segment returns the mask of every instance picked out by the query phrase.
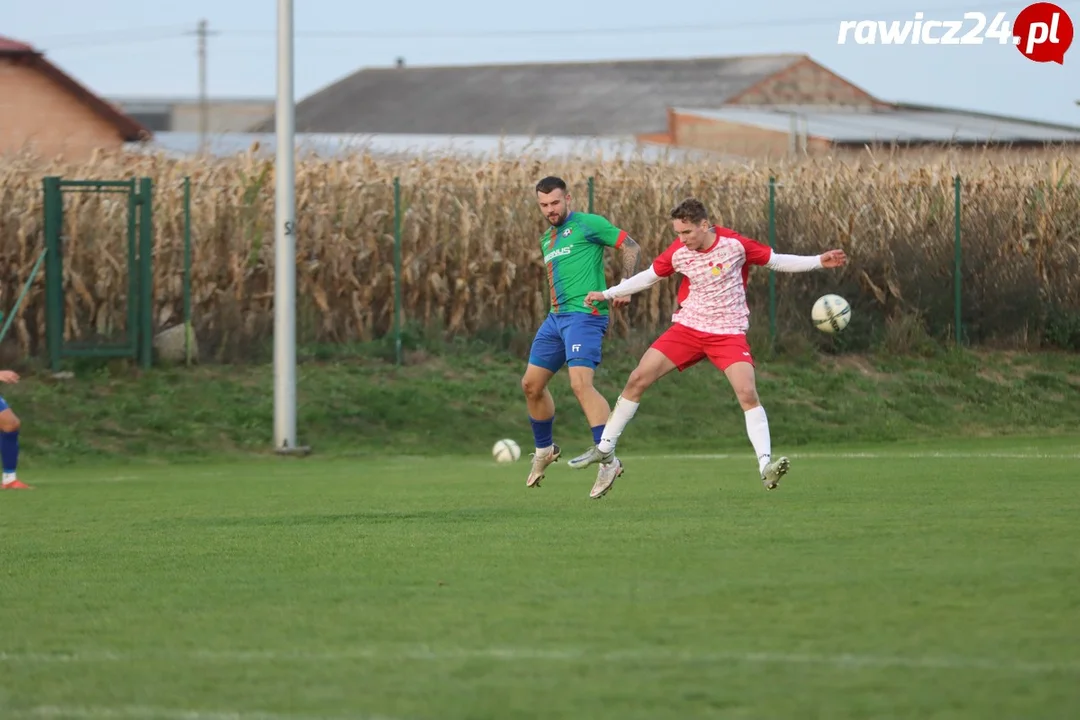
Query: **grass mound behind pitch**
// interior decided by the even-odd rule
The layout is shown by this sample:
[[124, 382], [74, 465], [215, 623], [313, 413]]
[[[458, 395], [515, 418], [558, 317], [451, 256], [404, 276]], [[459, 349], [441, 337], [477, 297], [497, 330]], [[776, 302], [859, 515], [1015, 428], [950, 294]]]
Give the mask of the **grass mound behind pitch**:
[[[759, 388], [777, 450], [786, 451], [814, 443], [845, 447], [853, 444], [936, 438], [1055, 435], [1080, 428], [1080, 375], [1075, 354], [942, 353], [927, 357], [898, 357], [888, 354], [831, 357], [819, 355], [759, 361]], [[20, 385], [3, 387], [4, 395], [22, 419], [23, 466], [101, 460], [136, 459], [205, 461], [216, 456], [270, 452], [273, 423], [272, 365], [159, 368], [142, 375], [128, 368], [76, 368], [75, 380], [55, 381], [30, 373]], [[524, 360], [477, 344], [443, 349], [439, 355], [414, 355], [400, 368], [367, 349], [337, 350], [336, 357], [300, 363], [298, 370], [298, 439], [320, 455], [452, 455], [486, 457], [497, 438], [512, 437], [526, 450], [533, 443], [520, 384]], [[724, 376], [704, 362], [684, 374], [672, 373], [650, 390], [620, 442], [624, 452], [706, 452], [749, 449], [743, 415]], [[574, 454], [591, 442], [591, 434], [563, 371], [550, 385], [557, 405], [555, 440]], [[610, 344], [595, 382], [612, 405], [643, 349]]]

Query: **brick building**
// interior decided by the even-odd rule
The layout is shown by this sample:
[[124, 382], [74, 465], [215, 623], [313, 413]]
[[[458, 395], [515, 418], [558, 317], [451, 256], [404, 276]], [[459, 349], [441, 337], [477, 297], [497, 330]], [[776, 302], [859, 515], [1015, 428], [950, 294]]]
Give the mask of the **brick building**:
[[[1040, 147], [1047, 143], [1080, 144], [1080, 128], [952, 109], [899, 104], [879, 99], [803, 54], [682, 59], [458, 66], [365, 68], [298, 102], [295, 116], [297, 133], [453, 135], [490, 136], [627, 137], [640, 143], [710, 151], [746, 158], [773, 158], [795, 151], [815, 152], [872, 145]], [[252, 127], [254, 132], [273, 132], [273, 115]]]
[[97, 149], [119, 150], [124, 143], [148, 140], [152, 136], [145, 127], [82, 85], [49, 61], [31, 46], [0, 35], [0, 155], [29, 151], [47, 158], [61, 156], [65, 159], [78, 162], [87, 158]]
[[939, 107], [898, 103], [883, 107], [854, 109], [815, 105], [780, 105], [756, 107], [669, 108], [668, 132], [653, 137], [652, 141], [686, 149], [717, 150], [744, 157], [773, 158], [797, 152], [811, 155], [841, 151], [859, 151], [867, 147], [896, 147], [902, 150], [949, 147], [958, 149], [1023, 151], [1053, 146], [1080, 147], [1080, 127]]

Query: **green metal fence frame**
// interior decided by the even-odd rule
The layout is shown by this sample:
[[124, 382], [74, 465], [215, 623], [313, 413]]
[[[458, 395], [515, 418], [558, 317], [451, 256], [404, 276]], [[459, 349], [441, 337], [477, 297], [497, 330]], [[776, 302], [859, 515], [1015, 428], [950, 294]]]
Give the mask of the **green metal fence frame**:
[[189, 366], [192, 362], [192, 354], [191, 341], [193, 333], [192, 320], [192, 293], [191, 289], [192, 275], [191, 198], [191, 188], [190, 177], [185, 177], [183, 181], [184, 246], [183, 295], [184, 338], [185, 362]]
[[958, 173], [954, 178], [954, 313], [955, 343], [958, 347], [963, 344], [962, 333], [962, 236], [961, 230], [962, 224], [961, 179]]
[[[43, 178], [44, 210], [46, 301], [46, 338], [50, 364], [53, 371], [58, 372], [64, 358], [107, 358], [130, 357], [138, 361], [144, 369], [152, 365], [152, 264], [153, 226], [152, 184], [151, 178], [123, 180], [69, 180], [55, 175]], [[127, 341], [122, 343], [69, 343], [64, 340], [63, 242], [62, 237], [64, 219], [63, 196], [65, 192], [82, 192], [128, 194], [127, 248], [128, 268]]]
[[394, 181], [394, 314], [395, 358], [397, 366], [402, 364], [402, 332], [401, 323], [402, 301], [402, 284], [401, 280], [402, 268], [402, 236], [401, 232], [402, 222], [401, 191], [400, 179], [395, 176]]
[[[769, 323], [769, 333], [770, 351], [775, 352], [777, 332], [777, 310], [776, 287], [776, 273], [770, 269], [768, 277]], [[769, 180], [768, 223], [768, 244], [775, 252], [776, 246], [776, 185], [775, 177], [770, 176]]]

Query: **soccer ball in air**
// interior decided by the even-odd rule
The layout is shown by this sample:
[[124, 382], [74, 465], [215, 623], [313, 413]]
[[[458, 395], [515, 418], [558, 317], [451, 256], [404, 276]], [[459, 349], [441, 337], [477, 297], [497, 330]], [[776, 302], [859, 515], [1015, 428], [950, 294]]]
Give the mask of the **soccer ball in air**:
[[496, 462], [501, 463], [507, 463], [517, 461], [520, 457], [520, 449], [517, 443], [511, 439], [502, 439], [495, 443], [492, 449], [492, 454]]
[[814, 304], [811, 313], [812, 322], [817, 329], [827, 333], [837, 333], [841, 331], [848, 325], [851, 315], [851, 307], [845, 299], [835, 294], [827, 294], [817, 299]]

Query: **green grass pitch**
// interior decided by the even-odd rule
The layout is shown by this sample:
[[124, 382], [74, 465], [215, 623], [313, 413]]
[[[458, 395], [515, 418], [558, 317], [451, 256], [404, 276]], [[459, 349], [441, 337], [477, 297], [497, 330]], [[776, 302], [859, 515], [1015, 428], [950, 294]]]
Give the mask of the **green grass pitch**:
[[198, 720], [612, 718], [1080, 718], [1080, 444], [1063, 439], [799, 449], [779, 491], [762, 489], [750, 450], [721, 457], [626, 456], [626, 473], [600, 502], [587, 499], [595, 472], [554, 465], [541, 489], [524, 488], [528, 459], [500, 467], [488, 459], [275, 459], [195, 465], [128, 464], [39, 470], [31, 479], [37, 490], [0, 495], [0, 718]]

